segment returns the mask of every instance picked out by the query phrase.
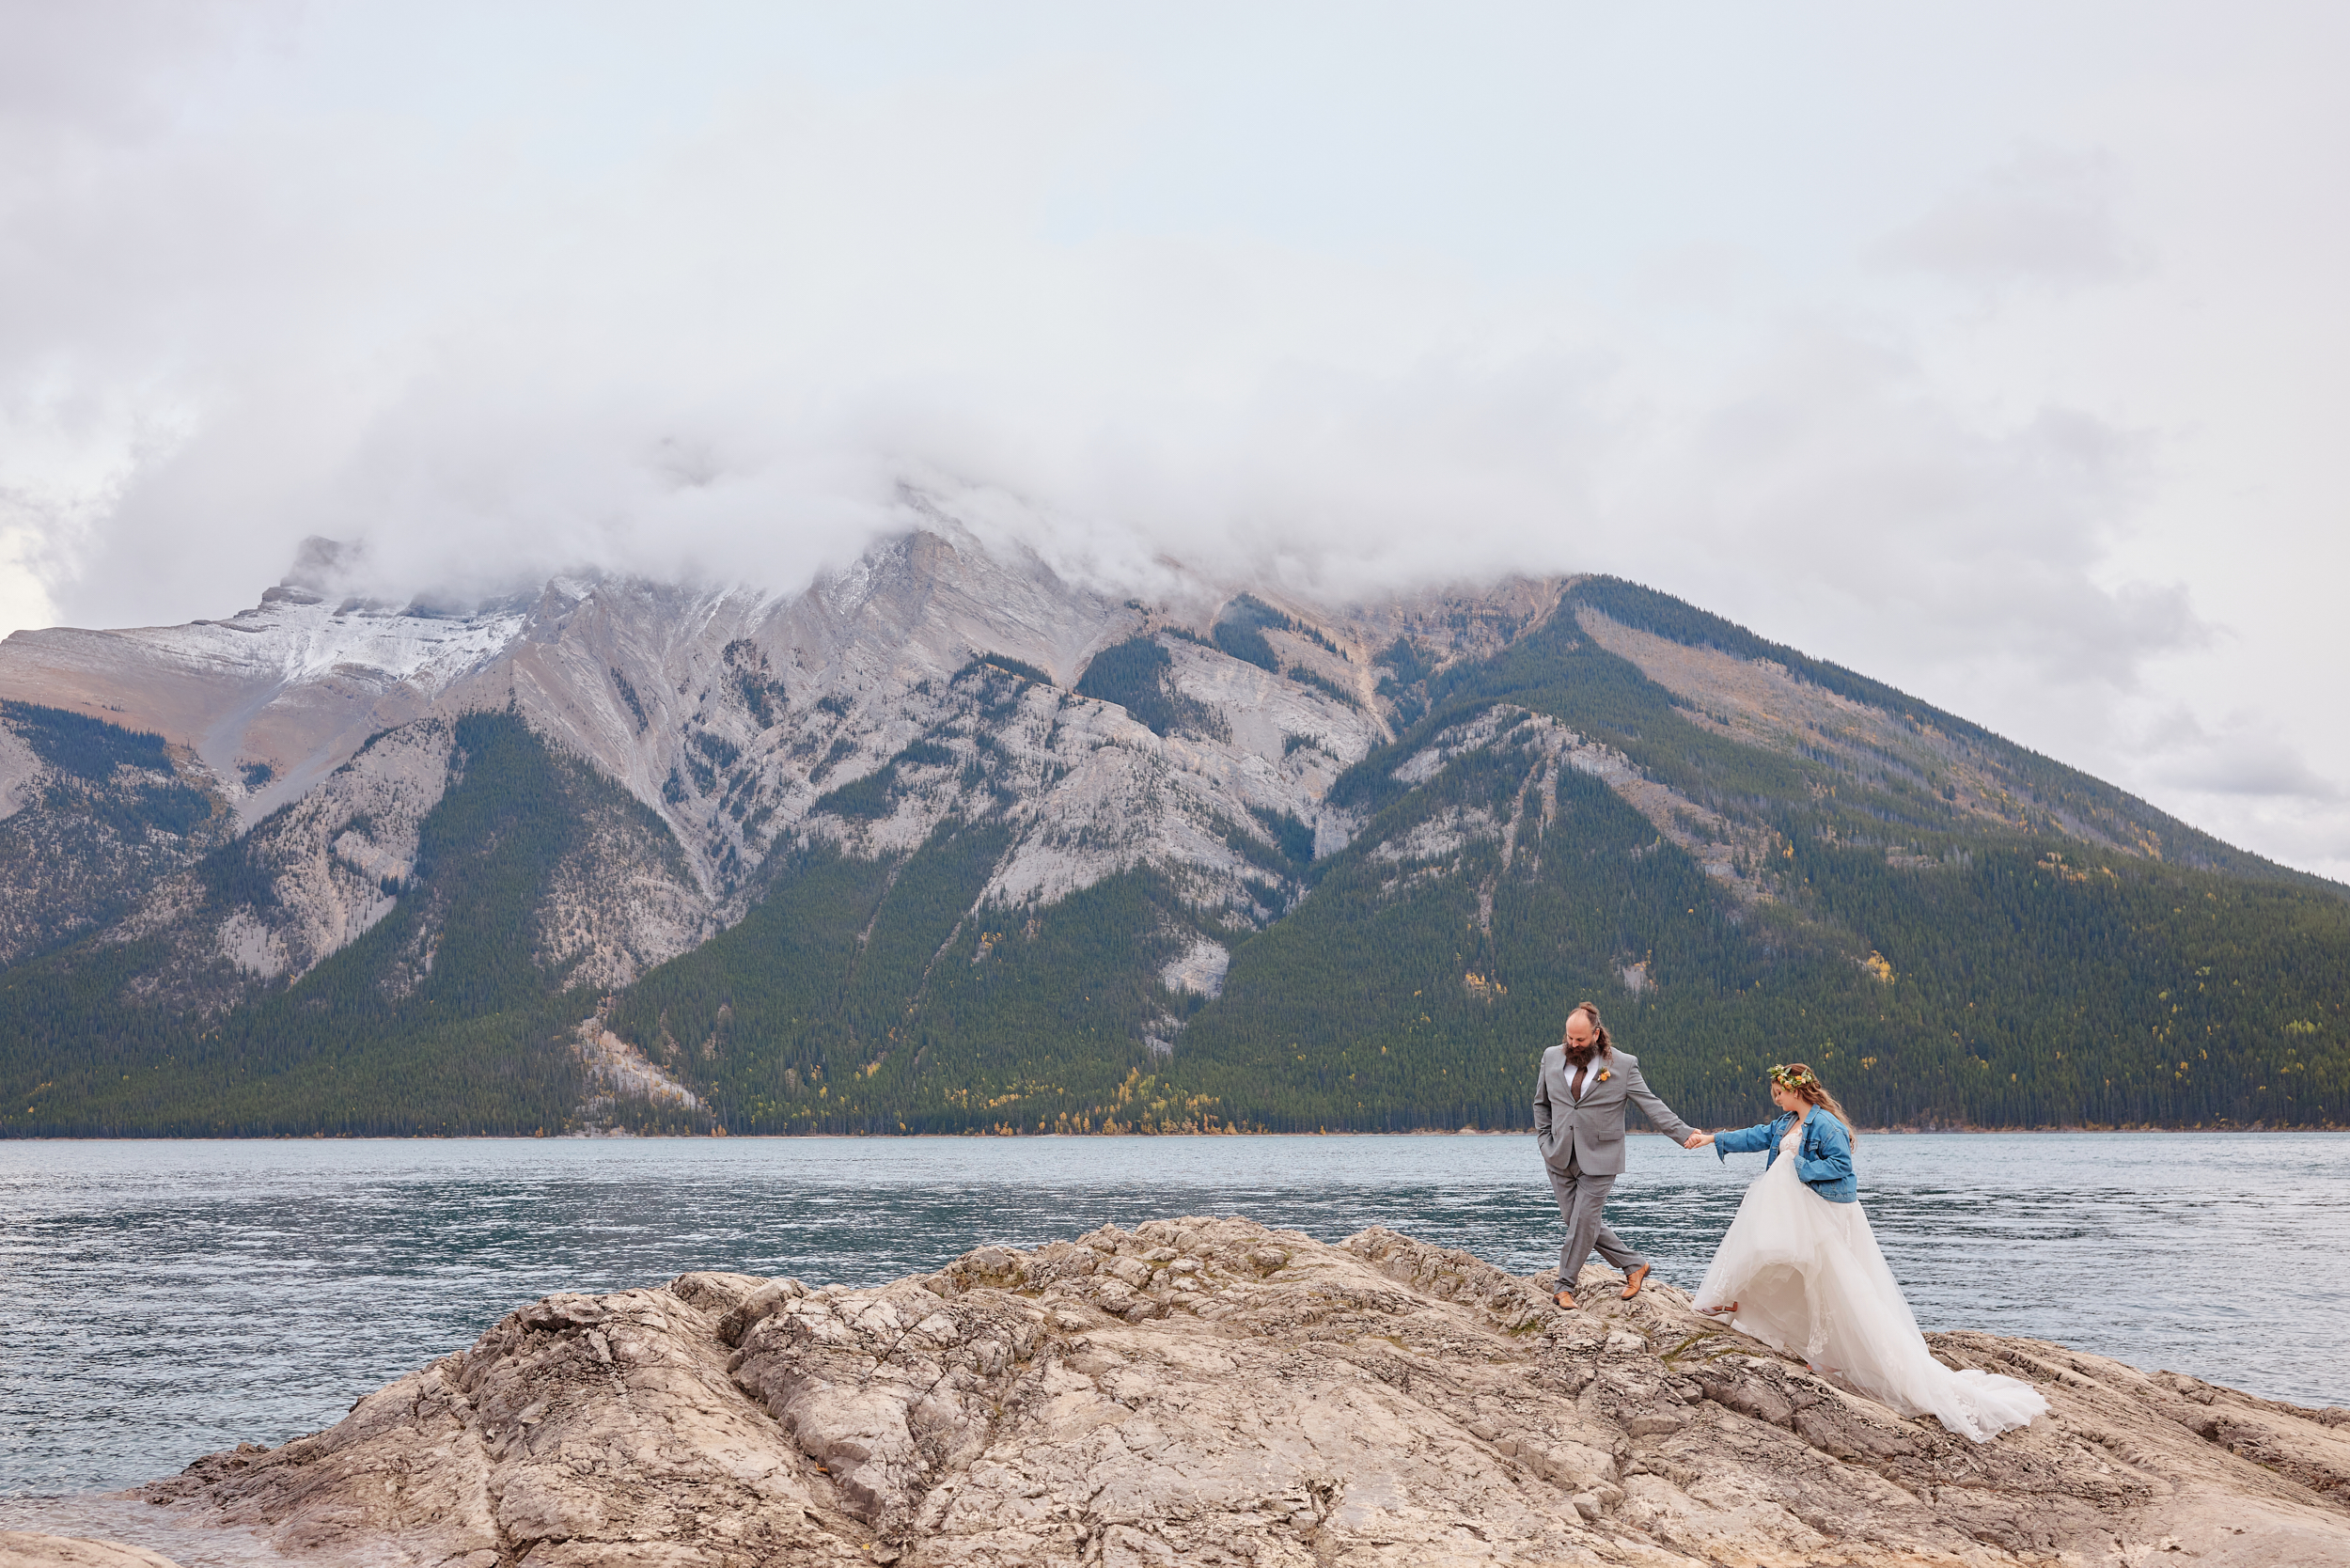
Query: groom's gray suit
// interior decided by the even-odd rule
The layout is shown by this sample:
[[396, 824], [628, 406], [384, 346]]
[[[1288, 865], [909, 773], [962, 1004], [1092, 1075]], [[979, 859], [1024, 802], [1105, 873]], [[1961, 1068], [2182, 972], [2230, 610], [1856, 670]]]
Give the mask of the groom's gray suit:
[[1636, 1058], [1619, 1049], [1593, 1056], [1583, 1074], [1579, 1096], [1574, 1090], [1574, 1068], [1562, 1046], [1553, 1045], [1543, 1054], [1533, 1105], [1538, 1144], [1568, 1231], [1560, 1254], [1559, 1287], [1573, 1291], [1581, 1267], [1595, 1247], [1606, 1263], [1626, 1272], [1649, 1262], [1645, 1256], [1627, 1247], [1601, 1217], [1605, 1200], [1625, 1164], [1625, 1108], [1627, 1101], [1637, 1104], [1653, 1125], [1679, 1142], [1693, 1133], [1644, 1083]]

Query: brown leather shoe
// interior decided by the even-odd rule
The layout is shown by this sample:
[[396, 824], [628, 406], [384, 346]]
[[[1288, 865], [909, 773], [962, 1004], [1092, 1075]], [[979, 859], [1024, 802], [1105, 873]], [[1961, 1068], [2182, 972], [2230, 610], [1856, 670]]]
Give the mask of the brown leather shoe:
[[1561, 1288], [1554, 1294], [1552, 1298], [1555, 1306], [1562, 1309], [1574, 1310], [1576, 1305], [1570, 1292], [1566, 1288]]
[[1627, 1273], [1622, 1297], [1628, 1300], [1637, 1295], [1652, 1267], [1651, 1263], [1642, 1263]]

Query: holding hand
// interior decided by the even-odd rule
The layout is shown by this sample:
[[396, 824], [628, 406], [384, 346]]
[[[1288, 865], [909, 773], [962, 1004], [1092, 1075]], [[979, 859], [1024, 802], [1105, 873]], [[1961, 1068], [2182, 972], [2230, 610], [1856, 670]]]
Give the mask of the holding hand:
[[1683, 1147], [1689, 1150], [1694, 1150], [1703, 1147], [1711, 1146], [1715, 1140], [1715, 1135], [1711, 1133], [1693, 1131], [1684, 1142]]

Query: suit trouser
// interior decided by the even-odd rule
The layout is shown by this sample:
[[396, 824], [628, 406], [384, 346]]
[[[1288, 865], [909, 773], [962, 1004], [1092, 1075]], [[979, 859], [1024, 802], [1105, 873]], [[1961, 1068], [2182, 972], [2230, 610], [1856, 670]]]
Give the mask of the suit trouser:
[[1618, 1177], [1614, 1174], [1598, 1175], [1573, 1168], [1564, 1173], [1545, 1167], [1568, 1232], [1560, 1250], [1559, 1287], [1572, 1290], [1582, 1267], [1595, 1247], [1606, 1262], [1623, 1273], [1648, 1262], [1647, 1257], [1627, 1246], [1603, 1220], [1604, 1204]]

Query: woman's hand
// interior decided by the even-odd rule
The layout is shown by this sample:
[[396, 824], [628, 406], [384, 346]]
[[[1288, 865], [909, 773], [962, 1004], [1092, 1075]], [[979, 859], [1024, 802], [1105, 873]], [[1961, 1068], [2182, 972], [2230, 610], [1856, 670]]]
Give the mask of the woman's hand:
[[1708, 1132], [1697, 1132], [1693, 1131], [1684, 1144], [1684, 1149], [1691, 1150], [1713, 1145], [1716, 1136]]

